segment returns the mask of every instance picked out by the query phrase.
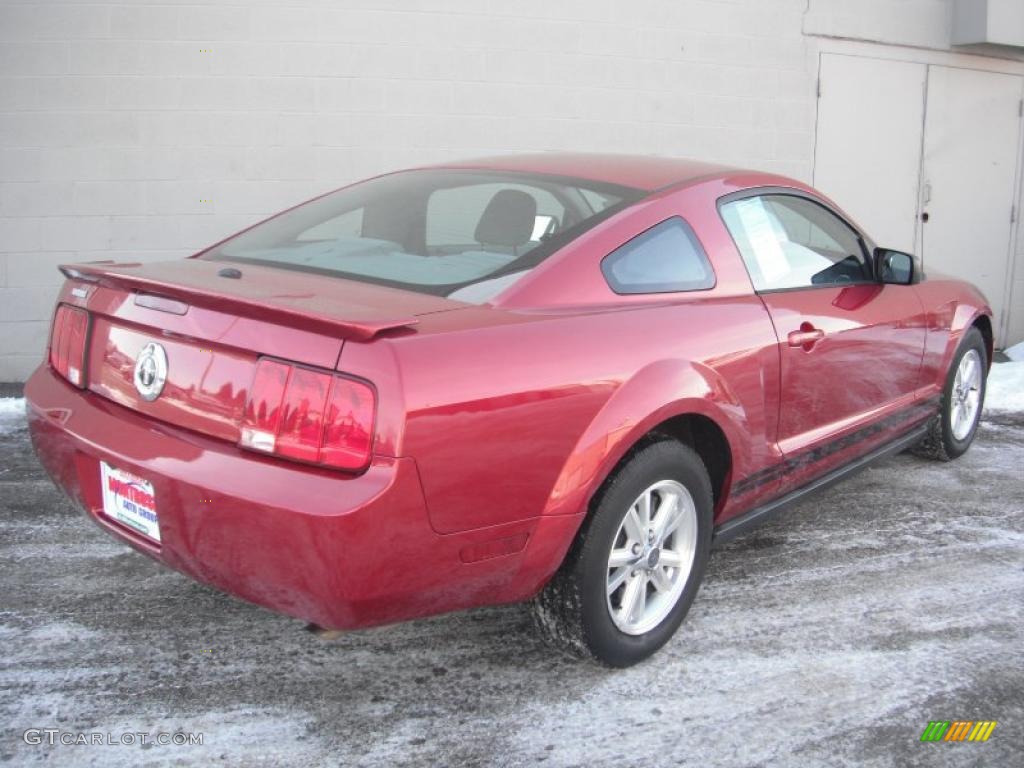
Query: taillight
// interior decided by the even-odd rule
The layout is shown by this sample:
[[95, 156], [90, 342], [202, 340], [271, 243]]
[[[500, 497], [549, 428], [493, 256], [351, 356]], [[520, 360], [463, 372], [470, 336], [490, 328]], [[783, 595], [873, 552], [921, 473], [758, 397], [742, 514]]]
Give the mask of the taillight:
[[374, 391], [368, 384], [347, 377], [262, 358], [258, 363], [244, 414], [240, 440], [241, 447], [302, 461], [352, 470], [365, 469], [371, 455], [375, 401]]
[[50, 363], [55, 370], [77, 387], [85, 387], [85, 363], [89, 318], [86, 311], [61, 303], [56, 310], [51, 331], [50, 348]]

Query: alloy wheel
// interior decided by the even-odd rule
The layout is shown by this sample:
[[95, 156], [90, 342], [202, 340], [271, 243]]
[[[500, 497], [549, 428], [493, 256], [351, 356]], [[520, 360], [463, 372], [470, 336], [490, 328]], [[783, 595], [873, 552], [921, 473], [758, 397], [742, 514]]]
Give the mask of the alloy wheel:
[[962, 357], [957, 368], [949, 401], [950, 417], [950, 428], [955, 439], [959, 441], [965, 440], [971, 432], [979, 415], [982, 378], [982, 364], [980, 354], [974, 349], [970, 349]]
[[698, 528], [696, 508], [690, 492], [681, 484], [673, 480], [663, 480], [652, 485], [642, 492], [626, 512], [614, 538], [608, 560], [607, 591], [607, 606], [613, 622], [620, 631], [632, 635], [645, 634], [659, 625], [678, 602], [689, 577], [696, 553]]

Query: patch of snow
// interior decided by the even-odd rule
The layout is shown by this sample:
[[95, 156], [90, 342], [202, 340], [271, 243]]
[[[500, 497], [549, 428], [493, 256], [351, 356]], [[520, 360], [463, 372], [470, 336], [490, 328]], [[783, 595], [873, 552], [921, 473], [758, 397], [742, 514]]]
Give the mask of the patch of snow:
[[[315, 719], [297, 708], [265, 708], [249, 707], [225, 710], [204, 711], [200, 714], [167, 711], [141, 712], [136, 716], [104, 716], [67, 692], [40, 690], [25, 698], [16, 712], [18, 737], [27, 727], [56, 729], [55, 743], [49, 744], [47, 736], [23, 756], [30, 756], [39, 764], [74, 766], [98, 765], [147, 766], [195, 765], [217, 762], [228, 765], [324, 765], [329, 753], [318, 736]], [[228, 760], [227, 755], [236, 753], [244, 745], [244, 758]], [[124, 672], [112, 667], [107, 673], [113, 680]], [[122, 695], [118, 697], [135, 703], [135, 697]]]
[[[315, 720], [304, 712], [293, 707], [285, 709], [242, 708], [224, 711], [207, 711], [197, 715], [186, 713], [151, 714], [133, 718], [114, 718], [99, 720], [88, 731], [104, 734], [103, 744], [90, 748], [89, 759], [98, 759], [97, 764], [111, 764], [119, 761], [163, 765], [208, 763], [215, 754], [222, 760], [244, 743], [248, 754], [237, 764], [262, 763], [272, 765], [296, 764], [301, 765], [321, 764], [326, 754], [316, 734]], [[169, 737], [156, 734], [201, 734], [202, 744], [172, 742], [168, 744], [152, 743], [159, 739], [167, 742]], [[150, 746], [143, 747], [139, 738], [132, 740], [132, 734], [149, 733]], [[113, 745], [106, 743], [106, 733], [112, 734]], [[67, 755], [52, 748], [51, 754]]]
[[40, 645], [69, 643], [95, 639], [101, 637], [101, 633], [94, 631], [74, 622], [64, 622], [58, 621], [38, 626], [25, 633], [22, 637], [23, 641], [37, 650]]
[[[985, 411], [1013, 411], [1024, 412], [1024, 359], [1018, 362], [1002, 363], [993, 363], [988, 379], [985, 400]], [[1017, 349], [1021, 345], [1010, 349]]]
[[0, 398], [0, 435], [6, 435], [11, 434], [24, 428], [26, 423], [25, 418], [25, 408], [26, 406], [24, 398]]
[[1017, 344], [1004, 350], [1004, 354], [1013, 361], [1018, 362], [1024, 362], [1024, 341]]

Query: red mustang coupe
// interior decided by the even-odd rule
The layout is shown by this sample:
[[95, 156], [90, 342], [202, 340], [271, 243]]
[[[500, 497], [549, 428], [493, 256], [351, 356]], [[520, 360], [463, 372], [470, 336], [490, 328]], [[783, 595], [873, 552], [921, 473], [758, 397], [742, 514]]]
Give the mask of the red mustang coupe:
[[963, 454], [977, 431], [993, 343], [991, 312], [979, 292], [966, 283], [928, 274], [907, 254], [879, 248], [831, 202], [805, 185], [784, 177], [672, 159], [548, 154], [484, 159], [389, 174], [347, 187], [283, 212], [186, 260], [147, 264], [110, 262], [70, 265], [55, 313], [48, 359], [26, 385], [34, 447], [49, 473], [103, 529], [168, 566], [263, 606], [332, 629], [358, 628], [476, 606], [534, 599], [539, 628], [555, 642], [614, 666], [627, 666], [650, 655], [673, 635], [696, 595], [712, 543], [728, 539], [792, 501], [890, 452], [909, 447], [943, 460]]

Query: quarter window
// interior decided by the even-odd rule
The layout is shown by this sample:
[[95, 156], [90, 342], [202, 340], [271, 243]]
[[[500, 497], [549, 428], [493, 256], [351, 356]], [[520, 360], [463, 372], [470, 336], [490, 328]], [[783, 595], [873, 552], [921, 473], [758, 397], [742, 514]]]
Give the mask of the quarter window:
[[845, 222], [822, 205], [795, 195], [776, 194], [745, 198], [726, 203], [721, 208], [722, 217], [740, 252], [756, 290], [763, 291], [854, 283], [871, 280], [860, 237]]
[[645, 231], [606, 256], [602, 262], [602, 271], [612, 290], [619, 294], [635, 294], [689, 291], [707, 289], [714, 286], [715, 278], [712, 268], [698, 240], [690, 227], [682, 218], [673, 217]]

